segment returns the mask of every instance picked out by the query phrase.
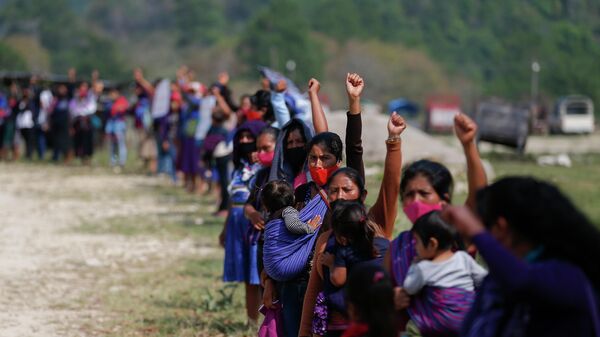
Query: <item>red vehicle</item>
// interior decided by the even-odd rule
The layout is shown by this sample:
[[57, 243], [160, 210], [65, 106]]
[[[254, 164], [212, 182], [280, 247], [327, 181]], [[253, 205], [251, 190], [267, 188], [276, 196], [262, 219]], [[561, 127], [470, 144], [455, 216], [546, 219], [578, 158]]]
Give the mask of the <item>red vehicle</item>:
[[454, 117], [456, 114], [461, 113], [460, 103], [460, 99], [458, 96], [433, 96], [427, 99], [426, 106], [425, 123], [424, 128], [426, 132], [448, 133], [453, 131]]

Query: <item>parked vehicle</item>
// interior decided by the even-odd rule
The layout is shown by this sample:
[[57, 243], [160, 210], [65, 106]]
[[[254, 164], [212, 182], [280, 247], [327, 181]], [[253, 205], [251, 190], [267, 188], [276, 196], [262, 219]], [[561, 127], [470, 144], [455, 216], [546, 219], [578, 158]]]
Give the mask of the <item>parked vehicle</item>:
[[497, 99], [493, 99], [479, 103], [475, 118], [478, 125], [478, 130], [477, 140], [504, 145], [515, 148], [517, 152], [522, 153], [524, 152], [529, 132], [529, 117], [530, 111], [525, 107], [514, 105]]
[[401, 115], [405, 117], [411, 118], [415, 118], [419, 111], [419, 106], [415, 103], [407, 99], [403, 98], [398, 98], [388, 102], [388, 113], [396, 112]]
[[567, 133], [571, 134], [580, 133], [594, 133], [594, 108], [592, 100], [588, 97], [576, 95], [562, 97], [557, 100], [555, 107], [550, 117], [550, 131], [553, 133]]
[[433, 96], [428, 99], [426, 103], [426, 110], [424, 128], [426, 132], [449, 133], [453, 131], [454, 123], [454, 116], [461, 113], [460, 100], [457, 96]]

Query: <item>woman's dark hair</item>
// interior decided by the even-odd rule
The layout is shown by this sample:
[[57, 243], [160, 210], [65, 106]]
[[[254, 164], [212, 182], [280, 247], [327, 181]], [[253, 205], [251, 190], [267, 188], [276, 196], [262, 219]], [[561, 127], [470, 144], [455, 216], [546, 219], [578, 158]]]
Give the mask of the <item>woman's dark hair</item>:
[[[363, 179], [358, 171], [350, 167], [343, 167], [335, 171], [329, 178], [327, 182], [327, 187], [335, 177], [342, 174], [349, 178], [358, 188], [361, 196], [363, 196], [366, 192], [365, 184]], [[363, 202], [361, 198], [355, 201]]]
[[268, 123], [275, 120], [273, 108], [271, 102], [271, 92], [264, 90], [258, 90], [254, 95], [250, 97], [252, 104], [258, 109], [266, 108], [267, 110], [263, 116], [263, 120]]
[[298, 130], [305, 144], [307, 141], [307, 137], [306, 139], [305, 131], [303, 126], [298, 120], [294, 119], [292, 119], [292, 120], [287, 128], [285, 135], [285, 139], [283, 141], [284, 151], [287, 150], [287, 141], [290, 134], [294, 131]]
[[284, 180], [275, 180], [267, 183], [264, 187], [262, 191], [262, 202], [268, 212], [274, 212], [294, 204], [294, 191], [292, 186]]
[[497, 221], [499, 217], [503, 217], [516, 235], [516, 239], [525, 240], [535, 245], [543, 247], [542, 257], [560, 259], [570, 262], [582, 269], [596, 289], [600, 289], [600, 264], [597, 259], [600, 254], [600, 233], [584, 215], [554, 185], [528, 177], [508, 177], [502, 179], [478, 192], [477, 197], [477, 210], [486, 227], [491, 228]]
[[267, 134], [272, 136], [275, 141], [276, 141], [279, 133], [279, 129], [275, 128], [271, 126], [268, 126], [263, 129], [262, 129], [260, 133], [258, 134], [257, 139], [263, 135], [265, 135]]
[[358, 264], [349, 274], [346, 290], [346, 297], [348, 302], [352, 304], [359, 321], [368, 325], [369, 329], [368, 336], [393, 337], [397, 335], [396, 312], [394, 306], [394, 292], [392, 283], [388, 274], [380, 265], [368, 264]]
[[400, 189], [400, 196], [402, 197], [409, 182], [417, 176], [422, 176], [426, 178], [441, 199], [447, 202], [451, 202], [453, 190], [453, 179], [449, 170], [443, 165], [437, 162], [424, 159], [413, 163], [404, 169], [401, 180]]
[[346, 238], [351, 246], [356, 249], [361, 256], [368, 257], [376, 257], [378, 253], [374, 246], [374, 240], [375, 232], [374, 227], [370, 225], [366, 209], [364, 205], [356, 201], [338, 200], [335, 204], [332, 211], [332, 228], [335, 235]]
[[340, 138], [337, 134], [330, 132], [323, 132], [314, 136], [306, 148], [308, 153], [312, 147], [316, 145], [320, 146], [324, 150], [334, 155], [337, 161], [341, 161], [343, 159], [342, 155], [343, 149], [343, 144]]
[[441, 212], [437, 211], [432, 211], [420, 217], [415, 223], [411, 231], [419, 236], [426, 247], [431, 238], [435, 238], [438, 242], [438, 250], [445, 250], [453, 248], [464, 248], [461, 241], [458, 237], [456, 229], [452, 226], [444, 221], [440, 216]]

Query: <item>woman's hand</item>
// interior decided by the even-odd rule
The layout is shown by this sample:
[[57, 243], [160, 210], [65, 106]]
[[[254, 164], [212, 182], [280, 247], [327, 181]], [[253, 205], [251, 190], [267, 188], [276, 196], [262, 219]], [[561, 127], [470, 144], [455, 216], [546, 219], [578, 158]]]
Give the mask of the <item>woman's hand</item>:
[[395, 287], [394, 290], [394, 305], [396, 310], [403, 310], [407, 308], [410, 304], [410, 296], [403, 288], [399, 287]]
[[287, 84], [286, 80], [282, 79], [280, 80], [279, 80], [275, 86], [275, 91], [279, 93], [282, 93], [286, 91], [287, 89]]
[[485, 228], [479, 219], [472, 213], [470, 209], [464, 206], [448, 206], [443, 210], [441, 215], [444, 220], [453, 225], [462, 236], [466, 238], [471, 238], [476, 235], [485, 231]]
[[389, 138], [398, 137], [399, 137], [406, 128], [407, 126], [405, 121], [404, 118], [399, 115], [395, 112], [393, 112], [390, 117], [389, 121], [388, 122], [388, 134]]
[[263, 305], [267, 308], [271, 309], [275, 308], [273, 303], [276, 299], [276, 293], [274, 285], [272, 280], [267, 278], [264, 282], [263, 299], [262, 297], [263, 302]]
[[454, 118], [454, 127], [457, 137], [463, 146], [473, 142], [475, 138], [477, 131], [477, 126], [475, 122], [465, 114], [459, 113]]
[[347, 73], [346, 82], [346, 87], [347, 93], [349, 98], [354, 99], [359, 98], [364, 88], [365, 84], [362, 78], [358, 74], [354, 73]]
[[346, 87], [349, 103], [349, 114], [356, 115], [361, 113], [360, 96], [365, 86], [363, 79], [356, 73], [348, 73], [345, 81]]
[[319, 93], [318, 92], [320, 91], [320, 83], [317, 79], [313, 78], [312, 77], [309, 81], [308, 86], [308, 91], [310, 95], [314, 95]]
[[321, 256], [320, 261], [322, 265], [331, 268], [333, 267], [334, 263], [335, 256], [332, 254], [328, 252], [324, 252]]
[[264, 228], [264, 223], [265, 225], [264, 219], [261, 213], [257, 211], [253, 211], [255, 212], [250, 213], [248, 217], [248, 218], [250, 222], [256, 230], [263, 230]]

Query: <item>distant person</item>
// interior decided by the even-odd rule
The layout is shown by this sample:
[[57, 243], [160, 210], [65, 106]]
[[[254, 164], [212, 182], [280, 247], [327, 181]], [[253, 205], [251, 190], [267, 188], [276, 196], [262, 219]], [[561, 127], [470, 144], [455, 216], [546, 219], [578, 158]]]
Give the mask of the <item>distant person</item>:
[[105, 132], [107, 137], [110, 141], [110, 165], [118, 171], [120, 171], [125, 166], [127, 159], [127, 151], [126, 132], [127, 126], [125, 118], [127, 112], [129, 108], [129, 103], [125, 97], [126, 96], [121, 95], [117, 88], [111, 88], [109, 95], [110, 104], [107, 106], [108, 114], [105, 127]]
[[153, 131], [153, 118], [151, 112], [151, 99], [154, 93], [154, 86], [144, 78], [142, 70], [139, 67], [134, 70], [134, 78], [135, 82], [134, 93], [137, 100], [133, 106], [134, 122], [138, 143], [138, 150], [139, 158], [142, 160], [144, 169], [147, 173], [154, 174], [157, 172], [157, 158], [158, 154], [156, 140]]
[[23, 89], [22, 95], [17, 104], [16, 126], [24, 142], [25, 148], [25, 158], [29, 160], [32, 159], [33, 152], [35, 147], [35, 138], [34, 129], [35, 125], [34, 120], [34, 104], [31, 89], [27, 87]]
[[56, 91], [56, 95], [53, 101], [49, 117], [51, 139], [53, 148], [52, 161], [57, 162], [61, 159], [66, 162], [69, 157], [69, 152], [71, 148], [71, 138], [72, 134], [71, 123], [71, 117], [69, 111], [70, 100], [68, 94], [68, 87], [64, 84], [59, 84]]
[[245, 123], [236, 130], [233, 140], [233, 161], [235, 169], [229, 187], [230, 205], [227, 219], [218, 240], [225, 249], [223, 282], [244, 282], [246, 294], [246, 310], [249, 326], [258, 326], [258, 311], [260, 299], [260, 282], [258, 270], [257, 251], [257, 246], [248, 244], [247, 236], [250, 222], [244, 217], [244, 206], [250, 194], [250, 186], [255, 175], [262, 168], [257, 157], [256, 142], [257, 136], [266, 125], [260, 121], [251, 121]]
[[74, 133], [74, 145], [75, 155], [80, 158], [83, 164], [89, 164], [94, 151], [94, 138], [92, 121], [92, 117], [95, 113], [97, 108], [96, 96], [91, 92], [87, 82], [82, 82], [78, 88], [74, 98], [70, 101], [69, 110], [72, 118]]

